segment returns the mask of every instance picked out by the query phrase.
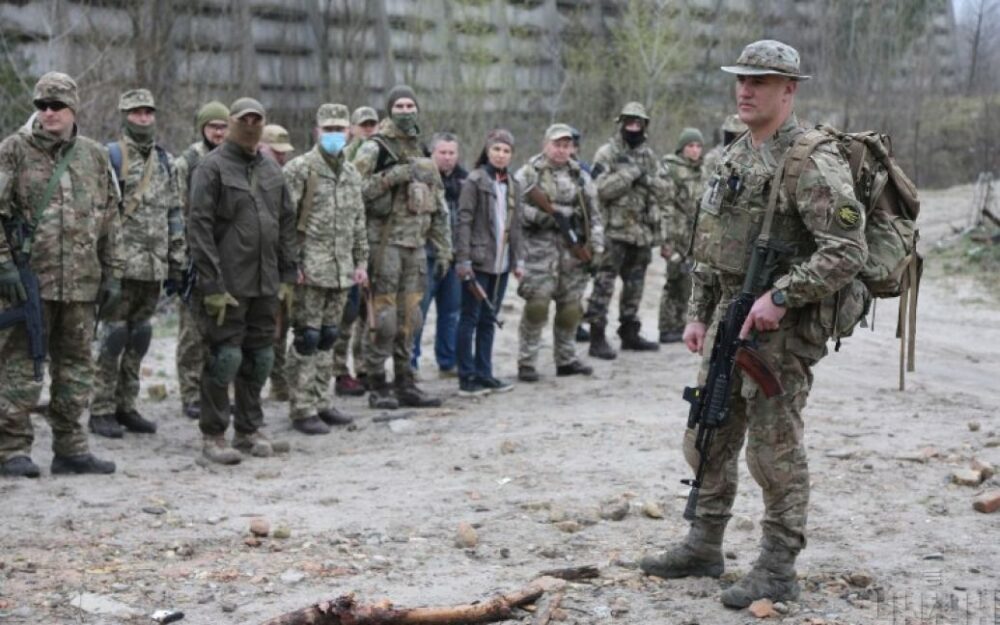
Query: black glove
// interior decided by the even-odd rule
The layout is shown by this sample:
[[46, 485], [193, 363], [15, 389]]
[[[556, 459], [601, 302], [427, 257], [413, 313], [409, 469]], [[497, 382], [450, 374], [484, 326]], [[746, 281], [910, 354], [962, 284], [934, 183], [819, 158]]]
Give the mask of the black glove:
[[0, 296], [15, 304], [26, 300], [27, 296], [17, 267], [13, 262], [0, 263]]

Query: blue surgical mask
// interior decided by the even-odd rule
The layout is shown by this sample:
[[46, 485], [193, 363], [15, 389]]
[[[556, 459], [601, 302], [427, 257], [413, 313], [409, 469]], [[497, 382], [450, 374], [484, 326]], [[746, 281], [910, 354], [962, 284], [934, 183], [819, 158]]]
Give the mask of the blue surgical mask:
[[320, 145], [325, 152], [331, 155], [339, 154], [346, 144], [346, 132], [335, 131], [333, 132], [324, 132], [320, 134]]

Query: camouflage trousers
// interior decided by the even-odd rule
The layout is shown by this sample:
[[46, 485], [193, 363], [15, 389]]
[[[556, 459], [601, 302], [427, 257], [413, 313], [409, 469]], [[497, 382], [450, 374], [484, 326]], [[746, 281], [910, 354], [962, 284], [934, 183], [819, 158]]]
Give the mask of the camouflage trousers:
[[[93, 378], [91, 347], [94, 329], [95, 307], [93, 302], [62, 302], [43, 300], [43, 314], [49, 352], [49, 372], [51, 376], [50, 402], [45, 414], [53, 434], [52, 448], [55, 454], [65, 456], [88, 452], [88, 440], [80, 419], [89, 401]], [[29, 412], [39, 403], [43, 384], [33, 379], [34, 366], [28, 348], [28, 341], [24, 323], [0, 331], [0, 463], [15, 456], [30, 455], [34, 434]], [[0, 309], [7, 309], [6, 302], [1, 302]]]
[[585, 318], [590, 324], [603, 327], [607, 325], [608, 310], [613, 296], [616, 279], [621, 276], [623, 286], [619, 303], [619, 323], [637, 319], [643, 291], [646, 270], [652, 258], [650, 246], [637, 246], [626, 242], [609, 239], [605, 253], [597, 269]]
[[201, 374], [208, 356], [208, 351], [199, 328], [196, 314], [192, 310], [193, 304], [179, 301], [178, 306], [178, 340], [175, 354], [180, 392], [182, 402], [185, 406], [198, 403], [200, 399]]
[[412, 377], [411, 362], [414, 333], [422, 324], [420, 305], [427, 282], [427, 265], [424, 247], [406, 248], [394, 245], [386, 245], [382, 259], [370, 261], [375, 268], [373, 303], [375, 326], [374, 338], [370, 332], [364, 332], [363, 348], [366, 372], [370, 375], [383, 373], [386, 360], [391, 357], [396, 381]]
[[518, 367], [536, 367], [537, 358], [542, 342], [542, 332], [548, 321], [549, 303], [555, 300], [555, 313], [553, 321], [553, 343], [554, 359], [557, 366], [569, 364], [576, 360], [575, 333], [582, 317], [582, 296], [589, 280], [589, 275], [581, 264], [559, 243], [542, 234], [537, 240], [528, 239], [526, 243], [525, 274], [516, 293], [526, 301], [519, 327]]
[[[333, 376], [350, 375], [350, 369], [348, 363], [348, 351], [351, 351], [355, 375], [359, 376], [364, 374], [364, 366], [361, 349], [363, 338], [363, 334], [366, 330], [367, 318], [365, 300], [363, 294], [358, 292], [356, 305], [352, 304], [353, 296], [349, 296], [348, 300], [344, 307], [339, 328], [339, 332], [333, 348]], [[360, 287], [352, 287], [352, 290], [356, 289], [360, 291]]]
[[[790, 309], [776, 331], [757, 334], [758, 349], [779, 378], [785, 390], [784, 395], [768, 399], [754, 382], [741, 373], [737, 375], [731, 398], [731, 413], [726, 423], [718, 429], [712, 442], [696, 513], [698, 517], [729, 518], [737, 492], [738, 458], [745, 439], [747, 443], [746, 461], [751, 474], [762, 489], [765, 509], [762, 525], [762, 532], [795, 552], [806, 546], [805, 530], [810, 489], [807, 459], [803, 439], [802, 414], [813, 379], [812, 369], [819, 348], [799, 349], [802, 344], [795, 331], [800, 310]], [[700, 457], [694, 447], [696, 430], [687, 429], [684, 436], [683, 447], [686, 460], [695, 471]], [[718, 321], [710, 327], [699, 380], [702, 384], [707, 373], [709, 357]], [[728, 297], [712, 317], [717, 320], [724, 315]]]
[[684, 270], [684, 263], [667, 260], [665, 272], [666, 277], [660, 300], [658, 329], [660, 333], [682, 333], [686, 322], [686, 310], [692, 287], [690, 273]]
[[270, 376], [271, 391], [272, 399], [283, 394], [288, 395], [289, 381], [287, 371], [286, 356], [288, 349], [288, 335], [291, 325], [286, 314], [279, 314], [276, 323], [276, 332], [274, 340], [274, 361]]
[[[199, 426], [204, 435], [221, 435], [227, 430], [230, 419], [229, 385], [234, 385], [235, 395], [234, 429], [242, 433], [253, 433], [262, 425], [261, 391], [269, 376], [274, 357], [273, 346], [276, 316], [279, 302], [276, 296], [259, 297], [238, 297], [238, 306], [227, 306], [223, 323], [218, 326], [216, 317], [207, 313], [203, 305], [199, 305], [198, 322], [208, 353], [201, 377], [200, 394], [201, 412]], [[196, 293], [200, 302], [203, 294]]]
[[[322, 409], [326, 408], [327, 396], [333, 369], [332, 353], [333, 341], [328, 342], [322, 333], [336, 330], [340, 323], [348, 291], [344, 289], [334, 289], [309, 286], [298, 286], [295, 290], [295, 297], [293, 305], [292, 322], [296, 337], [288, 351], [286, 373], [290, 403], [290, 416], [292, 420], [304, 419], [314, 416]], [[302, 354], [296, 345], [306, 328], [319, 334], [318, 344], [308, 349], [312, 353]]]
[[160, 292], [160, 283], [156, 281], [123, 280], [121, 300], [115, 308], [102, 314], [99, 337], [99, 348], [96, 364], [95, 386], [91, 406], [91, 414], [100, 415], [135, 410], [140, 387], [140, 374], [141, 364], [150, 344], [152, 334], [151, 319], [156, 310]]

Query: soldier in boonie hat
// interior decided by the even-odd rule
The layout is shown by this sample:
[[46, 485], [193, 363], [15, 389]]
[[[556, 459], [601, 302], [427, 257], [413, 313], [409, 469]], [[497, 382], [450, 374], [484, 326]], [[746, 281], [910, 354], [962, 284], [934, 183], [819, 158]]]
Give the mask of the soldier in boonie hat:
[[720, 67], [722, 71], [735, 74], [748, 76], [769, 75], [779, 75], [798, 81], [808, 80], [812, 76], [801, 74], [800, 69], [800, 59], [799, 54], [793, 47], [775, 40], [760, 40], [747, 45], [743, 50], [735, 65]]

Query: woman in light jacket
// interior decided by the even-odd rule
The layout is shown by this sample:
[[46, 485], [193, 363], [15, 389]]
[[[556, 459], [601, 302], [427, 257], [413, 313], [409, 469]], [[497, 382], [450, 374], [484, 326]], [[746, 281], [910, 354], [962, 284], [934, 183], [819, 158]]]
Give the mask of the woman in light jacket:
[[476, 167], [464, 182], [461, 190], [455, 239], [456, 247], [456, 271], [462, 283], [462, 300], [457, 336], [457, 348], [460, 395], [474, 395], [511, 390], [512, 385], [493, 376], [492, 351], [496, 317], [501, 307], [510, 271], [519, 280], [523, 277], [524, 267], [521, 237], [522, 192], [507, 169], [513, 156], [514, 142], [512, 134], [505, 129], [494, 129], [487, 134], [485, 146], [476, 163]]

